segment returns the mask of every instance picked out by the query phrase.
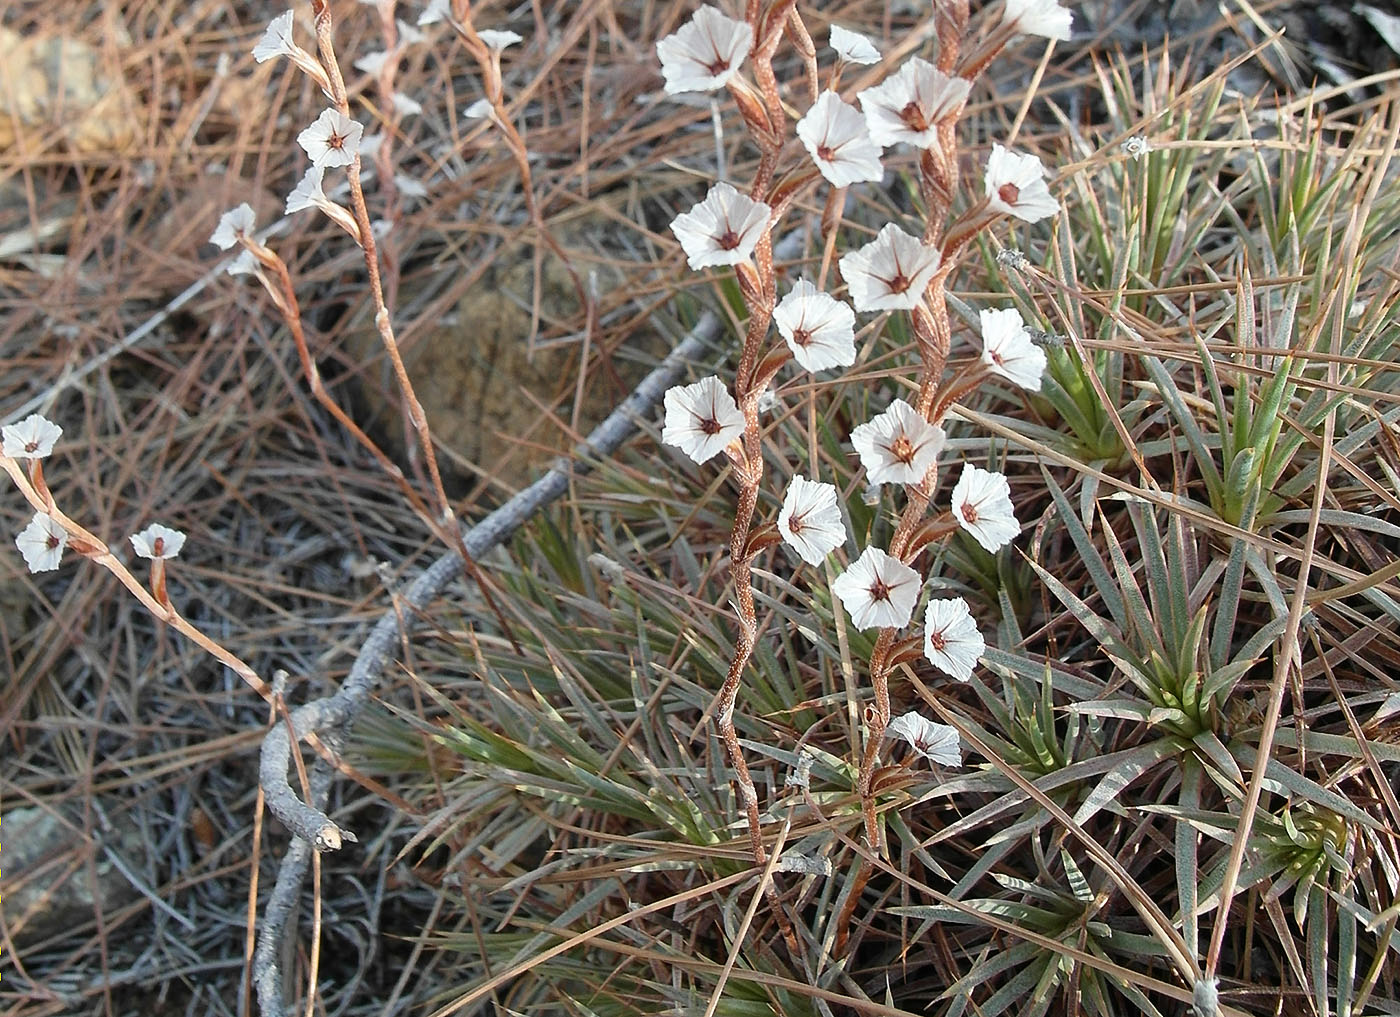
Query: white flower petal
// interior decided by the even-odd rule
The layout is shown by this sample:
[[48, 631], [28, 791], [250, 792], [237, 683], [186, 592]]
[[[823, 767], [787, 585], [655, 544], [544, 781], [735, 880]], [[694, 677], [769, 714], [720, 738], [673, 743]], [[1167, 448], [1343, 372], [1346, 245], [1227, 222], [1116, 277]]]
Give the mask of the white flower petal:
[[44, 513], [36, 513], [26, 527], [16, 537], [15, 542], [31, 573], [50, 571], [59, 566], [68, 535], [57, 520]]
[[1014, 153], [995, 143], [984, 174], [985, 191], [990, 209], [1010, 214], [1024, 221], [1033, 223], [1058, 213], [1059, 204], [1050, 194], [1044, 179], [1045, 171], [1039, 159], [1032, 155]]
[[880, 85], [861, 91], [859, 96], [871, 137], [880, 145], [891, 146], [902, 142], [924, 149], [937, 144], [937, 127], [940, 122], [961, 112], [970, 91], [971, 82], [962, 77], [950, 77], [925, 60], [914, 56]]
[[871, 39], [864, 35], [844, 28], [838, 25], [831, 25], [828, 43], [842, 61], [849, 63], [863, 65], [872, 65], [880, 61], [881, 55]]
[[704, 200], [676, 218], [670, 226], [686, 253], [689, 266], [696, 270], [711, 266], [737, 264], [748, 260], [767, 226], [772, 210], [767, 204], [753, 200], [727, 183], [713, 185]]
[[925, 289], [939, 268], [941, 257], [939, 250], [922, 242], [891, 223], [886, 225], [872, 242], [842, 257], [839, 264], [856, 310], [864, 312], [884, 310], [912, 309], [922, 300]]
[[328, 167], [347, 166], [353, 162], [363, 134], [363, 125], [334, 109], [325, 109], [315, 122], [300, 133], [297, 140], [316, 166]]
[[463, 117], [470, 119], [478, 119], [491, 117], [493, 112], [493, 107], [491, 103], [488, 99], [483, 98], [475, 102], [463, 111]]
[[744, 432], [745, 420], [733, 398], [717, 376], [709, 376], [691, 385], [673, 386], [664, 397], [665, 419], [662, 434], [662, 442], [679, 448], [696, 463], [703, 463], [721, 452]]
[[240, 238], [253, 232], [255, 225], [255, 216], [250, 204], [244, 203], [223, 214], [208, 241], [223, 250], [228, 250], [238, 243]]
[[925, 655], [935, 668], [960, 681], [970, 681], [977, 663], [987, 648], [964, 598], [929, 600], [925, 615]]
[[698, 9], [690, 20], [678, 30], [657, 42], [657, 51], [665, 81], [664, 88], [668, 94], [716, 90], [725, 86], [750, 52], [753, 42], [753, 30], [747, 23], [729, 18], [713, 6], [706, 5]]
[[838, 504], [838, 492], [834, 485], [811, 481], [797, 474], [789, 486], [776, 524], [784, 539], [809, 565], [820, 565], [830, 552], [846, 541], [846, 531]]
[[129, 537], [130, 542], [136, 554], [140, 557], [153, 560], [158, 559], [170, 559], [177, 556], [185, 543], [186, 536], [183, 532], [158, 524], [152, 524], [142, 531]]
[[288, 196], [285, 206], [285, 214], [291, 214], [304, 209], [318, 206], [328, 201], [323, 189], [324, 167], [313, 165], [307, 171], [296, 187]]
[[252, 52], [256, 62], [261, 63], [280, 56], [289, 55], [294, 51], [294, 45], [292, 35], [293, 29], [294, 11], [288, 10], [272, 20]]
[[869, 482], [876, 484], [892, 483], [915, 484], [922, 482], [947, 441], [943, 429], [929, 422], [903, 400], [895, 399], [884, 413], [857, 427], [851, 432], [851, 441], [859, 454]]
[[37, 459], [48, 457], [62, 433], [62, 428], [38, 413], [34, 413], [15, 424], [4, 425], [0, 432], [3, 437], [3, 444], [0, 450], [6, 457]]
[[919, 596], [921, 581], [919, 573], [872, 545], [835, 580], [832, 587], [856, 627], [862, 630], [874, 628], [899, 628], [908, 624]]
[[983, 349], [982, 360], [993, 372], [1030, 391], [1040, 391], [1047, 360], [1045, 352], [1034, 343], [1019, 312], [1015, 308], [999, 309], [984, 309], [979, 312], [982, 326]]
[[931, 762], [949, 766], [962, 765], [962, 754], [960, 738], [956, 728], [931, 721], [916, 712], [911, 711], [892, 719], [886, 728], [886, 737], [898, 737], [910, 744], [914, 751]]
[[385, 51], [374, 51], [360, 57], [354, 61], [353, 66], [363, 72], [372, 76], [378, 76], [391, 55]]
[[416, 22], [420, 27], [444, 21], [450, 17], [451, 9], [451, 0], [429, 0]]
[[523, 37], [514, 31], [504, 30], [482, 30], [477, 33], [479, 38], [491, 49], [498, 53], [510, 46], [523, 41]]
[[1012, 541], [1019, 535], [1020, 527], [1015, 518], [1008, 479], [1002, 474], [981, 469], [966, 463], [963, 472], [952, 493], [952, 511], [960, 526], [971, 534], [984, 549], [993, 553]]
[[1006, 0], [1002, 23], [1010, 25], [1023, 34], [1036, 35], [1067, 42], [1071, 37], [1072, 13], [1054, 0]]
[[824, 177], [836, 187], [845, 187], [857, 182], [882, 180], [881, 147], [871, 138], [865, 119], [856, 107], [845, 102], [833, 92], [826, 90], [796, 126], [796, 132]]
[[848, 305], [817, 289], [815, 285], [800, 278], [774, 309], [773, 320], [798, 363], [805, 369], [813, 372], [829, 368], [850, 366], [855, 362], [854, 329], [855, 314]]

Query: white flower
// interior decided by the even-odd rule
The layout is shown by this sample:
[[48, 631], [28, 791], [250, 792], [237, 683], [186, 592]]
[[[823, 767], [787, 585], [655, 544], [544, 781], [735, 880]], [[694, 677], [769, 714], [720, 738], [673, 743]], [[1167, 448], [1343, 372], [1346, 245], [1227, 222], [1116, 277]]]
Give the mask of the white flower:
[[665, 91], [669, 94], [716, 90], [725, 86], [751, 51], [754, 31], [747, 23], [729, 18], [714, 7], [707, 5], [698, 9], [690, 20], [678, 30], [657, 42], [657, 53], [661, 62]]
[[395, 111], [399, 117], [404, 118], [421, 114], [423, 108], [421, 103], [407, 95], [396, 92], [391, 95], [391, 101]]
[[855, 359], [854, 334], [854, 313], [848, 305], [817, 289], [815, 285], [800, 278], [774, 309], [773, 320], [798, 363], [805, 369], [813, 372], [832, 367], [853, 365]]
[[475, 102], [463, 111], [463, 117], [470, 119], [478, 119], [491, 117], [493, 113], [493, 107], [491, 103], [488, 99], [483, 98]]
[[911, 711], [892, 719], [886, 729], [886, 736], [902, 738], [919, 754], [933, 763], [951, 766], [962, 765], [962, 753], [959, 735], [956, 728], [928, 720], [916, 712]]
[[451, 11], [451, 0], [429, 0], [416, 22], [419, 26], [423, 26], [440, 22], [450, 17]]
[[174, 558], [178, 555], [186, 539], [186, 535], [182, 532], [159, 524], [152, 524], [142, 531], [129, 537], [130, 542], [136, 554], [140, 557], [153, 560]]
[[504, 30], [482, 30], [477, 33], [479, 38], [492, 50], [499, 53], [509, 46], [523, 41], [523, 37], [514, 31]]
[[697, 270], [710, 266], [739, 264], [750, 257], [771, 215], [771, 208], [765, 203], [754, 201], [727, 183], [720, 182], [712, 187], [704, 200], [676, 218], [670, 226], [685, 251], [690, 268]]
[[324, 167], [313, 165], [306, 172], [296, 187], [288, 196], [285, 206], [285, 214], [290, 214], [310, 207], [322, 207], [330, 202], [323, 189]]
[[251, 251], [244, 249], [230, 262], [226, 269], [228, 275], [258, 274], [259, 269], [259, 263]]
[[1004, 475], [984, 470], [966, 463], [963, 472], [952, 493], [952, 510], [958, 522], [987, 551], [993, 553], [1019, 536], [1020, 528], [1014, 516], [1008, 481]]
[[927, 246], [892, 223], [886, 225], [872, 242], [843, 256], [840, 261], [840, 271], [847, 284], [855, 308], [859, 311], [911, 309], [919, 303], [928, 284], [939, 268], [941, 257], [937, 247]]
[[272, 20], [252, 52], [256, 62], [261, 63], [279, 56], [291, 56], [296, 49], [292, 37], [294, 13], [291, 9]]
[[829, 44], [840, 59], [848, 63], [863, 65], [872, 65], [879, 62], [882, 57], [870, 38], [864, 35], [833, 24], [830, 29]]
[[990, 209], [1008, 213], [1027, 222], [1033, 223], [1058, 213], [1059, 203], [1051, 196], [1044, 180], [1045, 170], [1038, 157], [1013, 153], [999, 144], [994, 144], [985, 172], [985, 189]]
[[427, 37], [415, 27], [401, 19], [395, 19], [399, 36], [398, 41], [398, 47], [404, 47], [416, 44], [423, 43]]
[[840, 599], [855, 626], [860, 629], [902, 627], [909, 622], [919, 596], [921, 581], [918, 572], [872, 545], [832, 583], [832, 590]]
[[1040, 391], [1047, 358], [1043, 350], [1033, 342], [1021, 316], [1015, 308], [980, 310], [983, 345], [982, 361], [993, 372], [1030, 391]]
[[255, 225], [255, 213], [249, 204], [244, 203], [223, 214], [208, 241], [223, 250], [228, 250], [238, 243], [240, 239], [252, 233]]
[[1041, 36], [1067, 42], [1071, 37], [1072, 13], [1063, 7], [1055, 0], [1007, 0], [1002, 21], [1021, 33]]
[[795, 130], [825, 178], [838, 188], [862, 181], [879, 181], [883, 176], [880, 146], [871, 139], [865, 119], [855, 107], [843, 101], [833, 91], [825, 91], [797, 125]]
[[912, 407], [901, 399], [895, 399], [884, 413], [857, 427], [851, 432], [851, 441], [859, 454], [869, 482], [876, 484], [892, 483], [915, 484], [922, 482], [944, 446], [947, 437], [942, 428], [927, 421]]
[[4, 425], [0, 432], [3, 437], [3, 445], [0, 450], [6, 457], [37, 459], [49, 456], [62, 432], [62, 428], [36, 412], [16, 424]]
[[1124, 140], [1120, 145], [1120, 149], [1124, 154], [1132, 157], [1135, 161], [1140, 159], [1151, 151], [1152, 147], [1147, 138], [1141, 135], [1133, 135]]
[[420, 181], [404, 174], [395, 174], [394, 179], [395, 185], [403, 197], [419, 199], [424, 198], [428, 195], [428, 188]]
[[381, 72], [390, 55], [387, 51], [374, 51], [360, 57], [354, 61], [353, 66], [366, 74], [377, 77]]
[[987, 646], [964, 598], [931, 600], [926, 607], [924, 648], [927, 659], [939, 670], [960, 681], [969, 681], [979, 660]]
[[889, 146], [902, 142], [927, 149], [937, 143], [937, 123], [960, 112], [969, 94], [971, 82], [965, 78], [949, 76], [921, 58], [913, 57], [880, 85], [860, 92], [859, 96], [872, 138], [881, 145]]
[[314, 123], [300, 133], [297, 140], [311, 159], [314, 165], [323, 167], [348, 166], [354, 161], [363, 132], [363, 125], [334, 109], [325, 109]]
[[30, 572], [35, 573], [49, 571], [58, 567], [67, 539], [67, 533], [53, 517], [41, 512], [35, 514], [30, 522], [16, 538], [15, 542], [23, 557]]
[[664, 398], [665, 418], [662, 435], [663, 443], [678, 447], [695, 462], [703, 463], [722, 451], [744, 432], [745, 420], [732, 397], [717, 376], [709, 376], [691, 385], [675, 386], [668, 390]]
[[798, 474], [793, 479], [787, 491], [777, 524], [784, 539], [807, 564], [820, 565], [831, 551], [845, 542], [846, 532], [837, 501], [837, 490], [834, 485], [812, 481]]

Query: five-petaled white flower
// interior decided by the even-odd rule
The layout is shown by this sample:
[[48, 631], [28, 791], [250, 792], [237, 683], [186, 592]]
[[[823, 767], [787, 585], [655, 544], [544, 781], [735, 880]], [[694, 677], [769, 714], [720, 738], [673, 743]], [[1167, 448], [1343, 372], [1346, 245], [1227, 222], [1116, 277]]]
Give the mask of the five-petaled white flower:
[[1124, 154], [1132, 157], [1135, 161], [1139, 161], [1145, 155], [1152, 151], [1152, 146], [1146, 137], [1141, 135], [1134, 135], [1125, 139], [1120, 145], [1120, 149]]
[[300, 133], [297, 140], [316, 166], [327, 167], [348, 166], [354, 161], [363, 133], [363, 125], [336, 110], [328, 108], [322, 112], [315, 122]]
[[838, 58], [848, 63], [863, 65], [872, 65], [879, 62], [881, 56], [871, 39], [864, 35], [844, 28], [838, 25], [831, 25], [829, 37], [829, 45], [837, 53]]
[[1054, 0], [1007, 0], [1002, 21], [1020, 33], [1040, 36], [1067, 42], [1071, 37], [1072, 13]]
[[129, 537], [130, 542], [136, 554], [140, 557], [153, 560], [174, 558], [178, 555], [186, 539], [186, 535], [182, 532], [159, 524], [152, 524], [142, 531]]
[[676, 218], [670, 226], [685, 251], [690, 268], [697, 270], [710, 266], [739, 264], [750, 257], [768, 222], [772, 210], [767, 204], [753, 200], [729, 184], [721, 182], [712, 187], [704, 200]]
[[62, 428], [38, 413], [34, 413], [16, 424], [4, 425], [0, 432], [4, 442], [0, 450], [6, 457], [37, 459], [49, 456], [62, 433]]
[[964, 78], [947, 75], [925, 60], [913, 56], [896, 72], [879, 85], [859, 92], [859, 96], [872, 139], [886, 147], [902, 142], [926, 149], [937, 144], [937, 123], [959, 113], [968, 96], [972, 82]]
[[892, 719], [886, 729], [886, 737], [897, 737], [907, 742], [917, 753], [933, 763], [951, 766], [962, 765], [962, 754], [960, 738], [956, 728], [931, 721], [916, 712], [910, 711]]
[[895, 399], [884, 412], [851, 431], [851, 441], [859, 454], [869, 482], [876, 484], [892, 483], [919, 484], [934, 464], [946, 441], [946, 435], [942, 428], [930, 423], [902, 399]]
[[678, 30], [657, 42], [657, 51], [662, 67], [665, 91], [669, 94], [716, 90], [725, 86], [750, 52], [753, 42], [753, 30], [747, 23], [729, 18], [713, 6], [707, 5], [698, 9], [690, 20]]
[[671, 387], [664, 397], [665, 419], [662, 434], [663, 443], [678, 447], [695, 462], [703, 463], [722, 451], [744, 432], [745, 420], [733, 398], [717, 376], [708, 376], [693, 384]]
[[993, 372], [1030, 391], [1040, 391], [1047, 360], [1045, 352], [1034, 343], [1019, 312], [1014, 308], [1000, 309], [984, 309], [980, 311], [983, 345], [982, 361]]
[[773, 320], [798, 363], [805, 369], [814, 372], [825, 368], [851, 366], [855, 360], [854, 333], [854, 313], [848, 305], [817, 289], [815, 284], [800, 278], [774, 309]]
[[1019, 535], [1020, 527], [1014, 516], [1008, 479], [1002, 474], [984, 470], [966, 463], [963, 472], [952, 493], [952, 510], [960, 526], [969, 532], [980, 545], [989, 552], [995, 552]]
[[285, 213], [290, 214], [310, 207], [323, 207], [330, 202], [323, 189], [324, 167], [313, 165], [307, 171], [296, 187], [288, 196], [285, 206]]
[[67, 541], [67, 534], [57, 520], [45, 513], [40, 512], [35, 514], [30, 522], [17, 536], [15, 542], [23, 557], [30, 572], [35, 573], [49, 571], [58, 567]]
[[290, 9], [272, 20], [252, 52], [256, 62], [261, 63], [279, 56], [292, 56], [297, 50], [292, 37], [294, 12]]
[[1024, 221], [1033, 223], [1058, 213], [1059, 203], [1051, 195], [1044, 179], [1045, 171], [1041, 161], [1033, 155], [1014, 153], [995, 143], [989, 157], [984, 177], [988, 205], [993, 210], [1010, 214]]
[[477, 33], [479, 38], [492, 50], [498, 53], [511, 45], [523, 42], [523, 37], [514, 31], [504, 30], [482, 30]]
[[899, 628], [909, 623], [922, 585], [918, 572], [878, 548], [871, 546], [836, 579], [832, 587], [856, 627], [862, 630], [873, 628]]
[[229, 250], [244, 237], [252, 233], [255, 226], [255, 214], [250, 205], [245, 202], [222, 215], [214, 231], [208, 241], [223, 250]]
[[834, 92], [826, 90], [796, 126], [796, 132], [825, 178], [837, 187], [845, 187], [857, 182], [878, 181], [882, 178], [881, 147], [872, 140], [865, 119], [857, 108], [845, 102]]
[[970, 680], [979, 659], [986, 650], [985, 641], [978, 629], [969, 607], [963, 598], [930, 600], [926, 608], [924, 649], [926, 657], [934, 667], [960, 681]]
[[864, 312], [886, 310], [912, 309], [919, 303], [928, 284], [939, 268], [941, 257], [939, 250], [922, 242], [891, 223], [886, 225], [872, 242], [843, 256], [840, 261], [840, 269], [856, 309]]
[[793, 479], [787, 491], [777, 524], [784, 539], [807, 564], [820, 565], [831, 551], [845, 542], [846, 532], [837, 501], [837, 491], [834, 485], [812, 481], [798, 474]]

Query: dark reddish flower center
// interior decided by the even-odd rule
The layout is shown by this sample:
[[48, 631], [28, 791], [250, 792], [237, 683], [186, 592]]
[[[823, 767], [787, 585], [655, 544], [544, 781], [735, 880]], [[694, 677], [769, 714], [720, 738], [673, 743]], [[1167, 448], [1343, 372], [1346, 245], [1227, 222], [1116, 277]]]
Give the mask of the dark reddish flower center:
[[717, 56], [712, 62], [704, 65], [706, 71], [712, 76], [718, 76], [729, 69], [730, 65], [729, 61], [721, 57]]
[[35, 452], [38, 448], [40, 444], [36, 441], [31, 441], [26, 443], [25, 448], [26, 452]]
[[912, 465], [915, 453], [914, 447], [906, 435], [899, 435], [889, 446], [889, 452], [895, 459], [907, 465]]
[[830, 162], [835, 160], [836, 156], [836, 150], [825, 144], [818, 145], [817, 154], [820, 159]]
[[707, 435], [713, 435], [719, 433], [721, 426], [716, 418], [711, 417], [709, 418], [699, 418], [699, 429]]
[[345, 140], [345, 136], [332, 132], [327, 139], [327, 143], [328, 147], [339, 150], [344, 149]]
[[796, 345], [806, 348], [813, 340], [813, 335], [811, 331], [804, 328], [794, 329], [792, 340]]
[[942, 632], [929, 632], [927, 636], [930, 646], [934, 649], [940, 651], [945, 650], [948, 644], [947, 640]]
[[900, 110], [898, 116], [911, 130], [918, 132], [925, 131], [929, 126], [929, 122], [923, 111], [915, 101], [911, 101]]
[[997, 191], [998, 197], [1005, 203], [1009, 205], [1015, 205], [1019, 199], [1020, 190], [1014, 183], [1004, 183]]
[[961, 508], [962, 515], [966, 523], [971, 524], [977, 523], [979, 516], [976, 508], [971, 502], [965, 502]]
[[886, 282], [892, 293], [901, 293], [908, 289], [911, 284], [911, 280], [904, 275], [901, 271], [897, 271], [895, 275]]
[[165, 541], [163, 537], [156, 537], [152, 543], [152, 552], [154, 556], [158, 557], [164, 554], [165, 548]]
[[56, 535], [49, 534], [46, 538], [45, 545], [47, 550], [53, 550], [59, 547], [59, 539]]
[[989, 351], [989, 354], [994, 363], [1000, 366], [1004, 366], [1004, 358], [999, 352], [993, 351]]
[[734, 250], [739, 246], [740, 238], [738, 234], [731, 228], [727, 228], [724, 233], [717, 238], [717, 243], [719, 247], [725, 250]]
[[890, 588], [882, 579], [876, 577], [872, 582], [869, 588], [869, 592], [873, 600], [878, 601], [889, 600]]

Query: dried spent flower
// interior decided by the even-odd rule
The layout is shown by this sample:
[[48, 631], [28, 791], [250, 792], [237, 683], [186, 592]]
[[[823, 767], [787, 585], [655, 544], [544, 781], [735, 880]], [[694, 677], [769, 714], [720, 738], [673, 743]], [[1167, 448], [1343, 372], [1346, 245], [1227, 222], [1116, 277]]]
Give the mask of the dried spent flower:
[[223, 214], [208, 241], [223, 250], [229, 250], [243, 238], [253, 232], [255, 225], [255, 214], [249, 203], [243, 203]]
[[57, 520], [45, 513], [40, 512], [35, 514], [28, 525], [17, 535], [15, 542], [30, 572], [35, 573], [50, 571], [58, 567], [67, 541], [67, 534]]
[[777, 522], [778, 528], [787, 544], [794, 549], [805, 562], [811, 565], [820, 565], [830, 552], [846, 541], [846, 531], [838, 504], [838, 494], [834, 485], [812, 481], [798, 474], [789, 485]]
[[714, 6], [707, 5], [699, 8], [688, 22], [674, 33], [658, 41], [656, 48], [663, 74], [665, 91], [669, 94], [716, 90], [726, 85], [748, 55], [753, 45], [753, 30], [747, 23], [729, 18]]
[[938, 144], [937, 127], [940, 122], [959, 113], [970, 92], [971, 82], [965, 78], [949, 76], [921, 58], [912, 57], [896, 72], [879, 85], [859, 92], [859, 97], [873, 140], [886, 147], [903, 142], [923, 149]]
[[1000, 309], [984, 309], [979, 312], [982, 329], [983, 346], [982, 361], [994, 373], [1006, 378], [1022, 388], [1038, 392], [1042, 386], [1042, 377], [1047, 365], [1047, 357], [1043, 350], [1034, 343], [1019, 312], [1013, 308]]
[[743, 433], [745, 424], [743, 415], [732, 397], [718, 377], [708, 376], [693, 384], [673, 387], [666, 392], [664, 399], [665, 417], [661, 442], [679, 448], [696, 463], [703, 463], [722, 451]]
[[921, 582], [918, 572], [878, 548], [871, 546], [834, 581], [832, 589], [858, 629], [885, 628], [899, 628], [908, 624], [919, 596]]
[[1014, 153], [995, 143], [987, 163], [984, 179], [988, 205], [993, 210], [1010, 214], [1024, 221], [1032, 223], [1056, 214], [1059, 209], [1058, 202], [1050, 194], [1044, 179], [1045, 171], [1041, 161], [1033, 155]]
[[941, 258], [939, 250], [910, 235], [892, 223], [886, 225], [872, 242], [843, 256], [840, 261], [840, 270], [856, 309], [863, 312], [886, 310], [912, 309], [921, 301], [925, 288], [939, 269]]
[[334, 109], [328, 108], [309, 126], [299, 134], [297, 140], [316, 166], [328, 167], [349, 166], [355, 159], [363, 132], [363, 125]]
[[1071, 37], [1072, 13], [1054, 0], [1006, 0], [1003, 22], [1022, 34], [1035, 35], [1067, 42]]
[[1020, 531], [1011, 500], [1009, 482], [1003, 474], [984, 470], [966, 463], [963, 472], [952, 493], [952, 511], [960, 526], [971, 534], [984, 549], [993, 553], [1014, 540]]
[[857, 182], [877, 182], [882, 179], [881, 147], [871, 138], [865, 118], [856, 107], [845, 102], [835, 92], [825, 91], [797, 125], [796, 132], [824, 177], [836, 187], [845, 187]]
[[946, 435], [942, 428], [930, 423], [911, 406], [900, 399], [895, 399], [884, 412], [851, 431], [851, 440], [860, 457], [869, 481], [876, 484], [892, 483], [915, 484], [922, 482], [928, 471], [935, 463], [946, 441]]
[[37, 412], [14, 424], [4, 425], [0, 432], [3, 437], [3, 444], [0, 449], [6, 457], [36, 459], [48, 457], [62, 434], [62, 428]]
[[969, 681], [977, 664], [986, 649], [985, 641], [980, 633], [964, 598], [930, 600], [925, 611], [925, 656], [935, 668], [960, 681]]
[[956, 728], [931, 721], [916, 712], [910, 711], [892, 719], [886, 729], [886, 736], [903, 739], [920, 755], [932, 763], [950, 766], [962, 765], [962, 754], [960, 738]]
[[772, 210], [767, 204], [753, 200], [729, 184], [721, 182], [713, 186], [705, 198], [673, 221], [670, 227], [685, 251], [690, 269], [697, 270], [711, 266], [734, 265], [748, 260], [768, 223]]
[[800, 278], [778, 304], [773, 313], [773, 320], [797, 362], [805, 369], [813, 372], [829, 368], [850, 366], [855, 362], [854, 329], [855, 314], [848, 305], [817, 289], [815, 284]]
[[864, 35], [844, 28], [838, 25], [831, 25], [829, 37], [829, 45], [837, 54], [839, 59], [848, 63], [863, 65], [873, 65], [880, 61], [881, 55], [871, 39]]
[[182, 532], [157, 523], [129, 537], [133, 549], [139, 557], [152, 560], [164, 560], [177, 557], [186, 540], [186, 535]]

